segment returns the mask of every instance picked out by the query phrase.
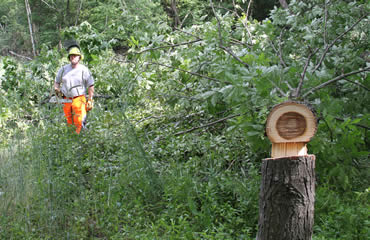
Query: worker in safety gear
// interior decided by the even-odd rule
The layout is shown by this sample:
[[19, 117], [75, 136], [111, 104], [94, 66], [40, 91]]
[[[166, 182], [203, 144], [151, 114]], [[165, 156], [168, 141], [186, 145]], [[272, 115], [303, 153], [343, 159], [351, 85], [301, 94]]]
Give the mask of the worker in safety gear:
[[[71, 63], [60, 68], [57, 74], [54, 85], [54, 89], [57, 96], [72, 100], [71, 102], [64, 103], [63, 110], [68, 124], [70, 125], [74, 124], [76, 127], [76, 132], [80, 133], [81, 129], [84, 128], [87, 112], [93, 108], [94, 84], [94, 79], [88, 68], [79, 62], [84, 58], [78, 46], [71, 46], [68, 51], [68, 59]], [[88, 98], [86, 101], [86, 91], [88, 94]]]

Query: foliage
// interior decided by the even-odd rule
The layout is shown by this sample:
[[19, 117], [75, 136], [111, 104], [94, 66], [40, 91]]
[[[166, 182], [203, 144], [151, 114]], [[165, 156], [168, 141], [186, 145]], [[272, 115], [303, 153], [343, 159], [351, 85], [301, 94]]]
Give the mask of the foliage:
[[[291, 1], [288, 9], [275, 8], [268, 19], [259, 22], [243, 15], [242, 10], [224, 1], [178, 1], [179, 15], [183, 21], [190, 8], [194, 10], [180, 29], [175, 30], [165, 14], [169, 1], [86, 1], [77, 25], [73, 17], [64, 22], [61, 31], [43, 26], [64, 40], [74, 38], [80, 43], [88, 66], [96, 80], [95, 108], [88, 114], [88, 129], [77, 135], [66, 125], [61, 106], [48, 103], [57, 69], [68, 61], [56, 45], [57, 41], [40, 37], [38, 57], [28, 62], [21, 62], [8, 57], [3, 59], [0, 86], [0, 239], [38, 239], [61, 238], [86, 239], [254, 239], [257, 231], [260, 160], [269, 156], [269, 143], [263, 130], [271, 106], [289, 99], [303, 101], [313, 106], [319, 119], [317, 134], [307, 148], [317, 156], [317, 179], [314, 239], [365, 239], [368, 233], [369, 151], [368, 128], [369, 124], [368, 27], [368, 3], [345, 1]], [[235, 1], [244, 11], [248, 1]], [[67, 15], [59, 14], [58, 23]], [[139, 14], [138, 5], [146, 6]], [[49, 9], [44, 5], [40, 13]]]

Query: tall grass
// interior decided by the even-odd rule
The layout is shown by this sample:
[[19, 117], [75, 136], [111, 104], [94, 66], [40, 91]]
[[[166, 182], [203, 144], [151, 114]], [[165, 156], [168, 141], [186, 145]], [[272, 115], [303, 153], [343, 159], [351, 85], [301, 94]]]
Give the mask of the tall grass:
[[[69, 127], [50, 124], [47, 128], [29, 132], [24, 142], [15, 142], [0, 151], [0, 189], [1, 195], [0, 208], [1, 218], [0, 237], [15, 238], [19, 236], [40, 236], [47, 238], [54, 236], [72, 238], [94, 236], [105, 236], [115, 228], [119, 228], [119, 215], [124, 214], [120, 210], [132, 202], [155, 201], [157, 194], [151, 166], [137, 140], [133, 136], [129, 129], [120, 128], [108, 130], [110, 121], [109, 116], [105, 119], [99, 119], [100, 125], [85, 132], [80, 135], [75, 134]], [[93, 118], [89, 121], [94, 122]]]
[[[250, 170], [248, 178], [250, 183], [240, 180], [240, 176], [225, 168], [225, 160], [220, 153], [226, 149], [207, 151], [207, 146], [183, 160], [180, 155], [163, 155], [154, 157], [158, 152], [148, 151], [148, 146], [141, 143], [142, 138], [138, 136], [135, 127], [120, 108], [107, 112], [97, 108], [89, 117], [89, 129], [77, 136], [74, 131], [60, 122], [51, 123], [43, 128], [30, 130], [23, 141], [16, 141], [10, 146], [0, 151], [0, 199], [0, 239], [86, 239], [90, 238], [113, 239], [206, 239], [233, 238], [237, 236], [247, 240], [255, 231], [257, 213], [258, 171]], [[185, 147], [195, 148], [194, 144], [202, 144], [197, 136], [183, 139]], [[243, 220], [249, 213], [255, 216], [247, 223]], [[195, 156], [204, 153], [204, 157]], [[220, 147], [224, 142], [218, 142]], [[202, 136], [206, 139], [211, 136]]]

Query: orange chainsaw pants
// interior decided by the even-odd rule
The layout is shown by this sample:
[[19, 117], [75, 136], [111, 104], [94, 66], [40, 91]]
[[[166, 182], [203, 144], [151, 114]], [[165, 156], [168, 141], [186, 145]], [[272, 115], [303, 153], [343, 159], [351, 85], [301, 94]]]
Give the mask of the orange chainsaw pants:
[[81, 130], [84, 126], [87, 112], [86, 111], [86, 99], [85, 95], [80, 95], [82, 96], [75, 97], [73, 98], [71, 103], [64, 103], [63, 110], [68, 124], [70, 125], [74, 124], [76, 128], [76, 132], [79, 134]]

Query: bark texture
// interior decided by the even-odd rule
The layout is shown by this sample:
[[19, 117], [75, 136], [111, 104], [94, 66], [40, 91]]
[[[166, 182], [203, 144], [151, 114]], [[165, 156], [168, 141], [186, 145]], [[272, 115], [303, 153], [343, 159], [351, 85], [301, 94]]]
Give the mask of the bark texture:
[[299, 156], [265, 159], [262, 162], [262, 180], [260, 192], [259, 228], [257, 238], [259, 240], [311, 240], [314, 215], [315, 183], [315, 155], [307, 155], [305, 156]]

